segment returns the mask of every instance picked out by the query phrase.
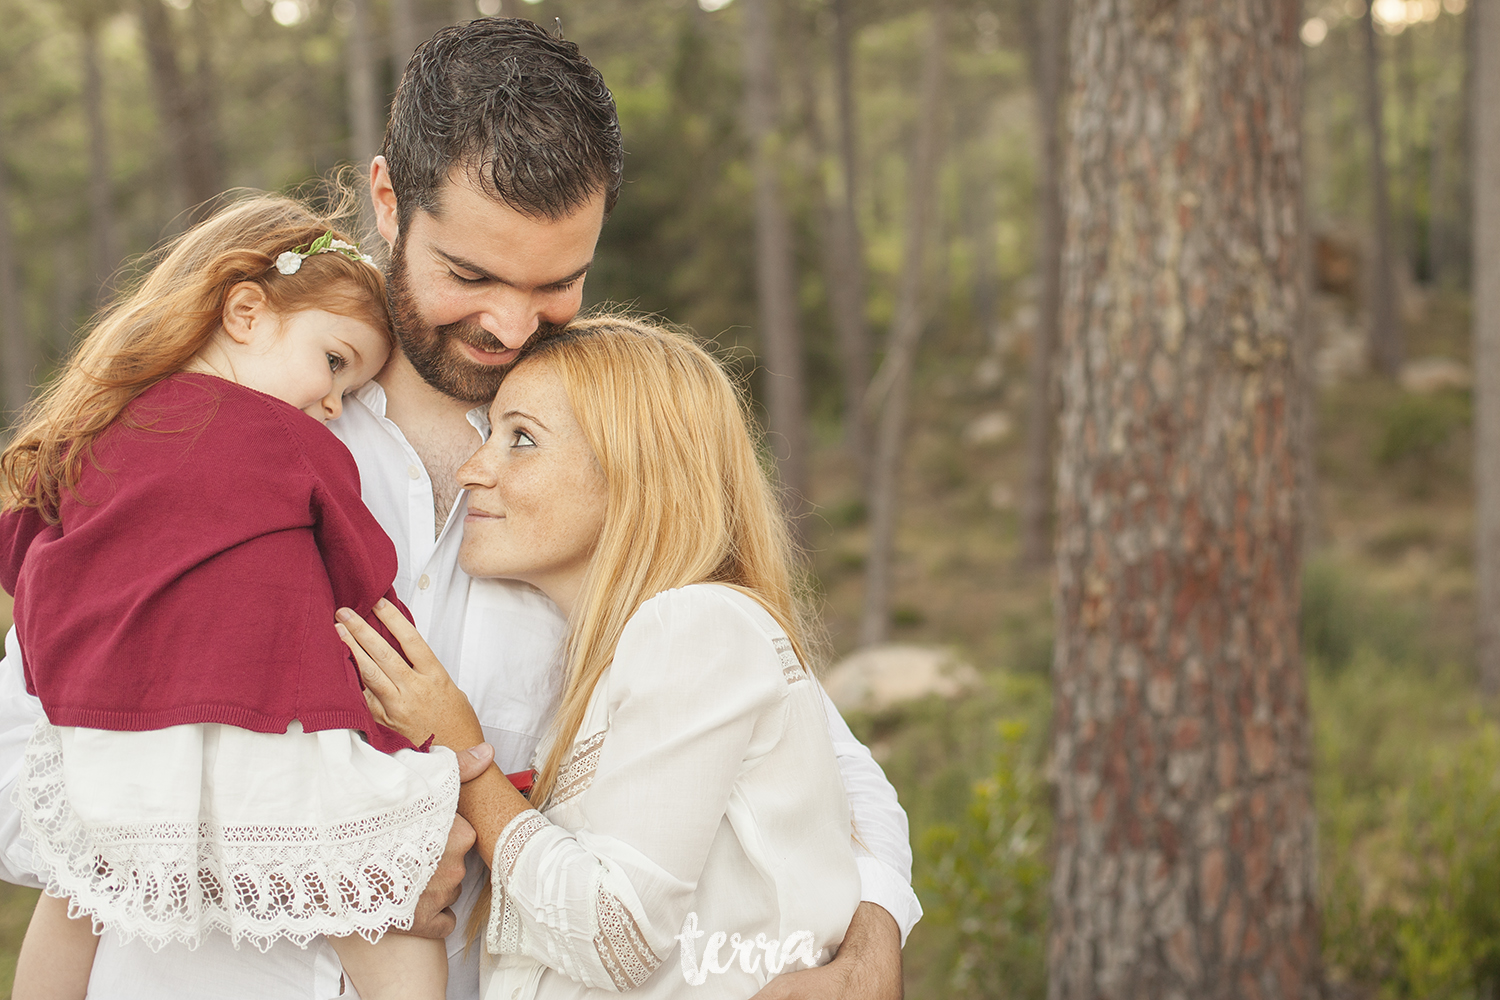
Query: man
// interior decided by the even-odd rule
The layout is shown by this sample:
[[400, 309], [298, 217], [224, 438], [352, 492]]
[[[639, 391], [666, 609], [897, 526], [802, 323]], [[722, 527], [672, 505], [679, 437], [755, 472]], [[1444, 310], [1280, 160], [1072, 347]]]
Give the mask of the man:
[[[396, 586], [434, 650], [472, 702], [503, 771], [523, 770], [550, 721], [558, 690], [554, 660], [565, 623], [550, 602], [524, 585], [468, 578], [456, 564], [464, 510], [455, 471], [488, 434], [486, 409], [503, 372], [529, 338], [567, 323], [576, 314], [600, 229], [620, 190], [623, 156], [613, 101], [602, 79], [572, 44], [553, 38], [526, 20], [488, 19], [444, 30], [419, 49], [402, 78], [382, 154], [372, 164], [370, 183], [378, 228], [392, 248], [388, 279], [400, 346], [379, 378], [349, 400], [342, 416], [330, 424], [359, 462], [366, 502], [396, 545], [399, 561]], [[781, 997], [900, 997], [900, 942], [921, 913], [910, 887], [905, 818], [887, 781], [829, 705], [829, 721], [861, 839], [872, 853], [860, 859], [865, 897], [838, 958], [829, 966], [781, 977], [762, 993], [763, 1000]], [[235, 951], [218, 935], [193, 952], [181, 947], [155, 952], [105, 936], [95, 961], [90, 997], [276, 997], [317, 1000], [347, 992], [336, 961], [327, 945], [300, 950], [282, 941], [265, 954]], [[478, 945], [466, 947], [465, 919], [476, 903], [483, 862], [466, 854], [474, 835], [459, 819], [442, 866], [424, 895], [412, 933], [448, 937], [451, 998], [478, 998]], [[24, 692], [12, 630], [0, 682], [0, 757], [7, 786], [13, 784], [26, 738], [40, 708]], [[27, 853], [12, 806], [0, 813], [0, 875], [26, 882]]]

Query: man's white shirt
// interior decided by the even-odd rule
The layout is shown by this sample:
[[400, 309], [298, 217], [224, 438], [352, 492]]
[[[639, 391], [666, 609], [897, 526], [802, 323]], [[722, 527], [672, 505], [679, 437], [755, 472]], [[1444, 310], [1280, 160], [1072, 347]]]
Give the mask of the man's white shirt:
[[[524, 770], [551, 720], [559, 692], [559, 665], [565, 622], [553, 603], [526, 584], [471, 578], [457, 565], [466, 499], [462, 494], [436, 537], [433, 485], [421, 460], [398, 427], [387, 416], [384, 388], [372, 382], [347, 400], [343, 415], [328, 425], [349, 448], [358, 462], [365, 502], [395, 544], [399, 559], [395, 588], [436, 655], [469, 698], [505, 772]], [[323, 941], [302, 950], [282, 940], [263, 954], [249, 948], [234, 950], [224, 935], [215, 935], [195, 951], [175, 945], [154, 953], [138, 942], [122, 945], [107, 934], [100, 942], [89, 990], [91, 1000], [153, 1000], [165, 996], [233, 1000], [246, 997], [312, 1000], [351, 995], [331, 948]], [[898, 921], [903, 941], [922, 913], [910, 883], [911, 858], [906, 817], [882, 772], [824, 695], [825, 707], [841, 773], [864, 849], [858, 859], [863, 899], [884, 907]], [[42, 706], [25, 689], [14, 628], [6, 638], [0, 672], [0, 879], [34, 886], [29, 849], [19, 831], [19, 817], [10, 799], [24, 748]], [[472, 853], [462, 895], [456, 907], [459, 928], [449, 939], [449, 1000], [478, 999], [478, 942], [465, 948], [467, 922], [480, 888], [484, 865]], [[490, 432], [484, 406], [467, 414], [476, 434], [475, 448]]]

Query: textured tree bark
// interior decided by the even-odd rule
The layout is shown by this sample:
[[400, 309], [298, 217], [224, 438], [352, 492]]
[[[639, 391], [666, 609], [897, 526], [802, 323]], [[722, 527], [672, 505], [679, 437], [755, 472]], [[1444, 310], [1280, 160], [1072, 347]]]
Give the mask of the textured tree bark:
[[19, 262], [10, 217], [9, 177], [5, 155], [7, 136], [0, 130], [0, 367], [0, 403], [6, 412], [15, 413], [23, 407], [29, 398], [33, 373], [38, 360], [36, 347], [27, 332], [20, 289]]
[[178, 58], [176, 37], [162, 0], [136, 0], [150, 67], [156, 104], [169, 149], [176, 189], [183, 206], [193, 210], [191, 216], [193, 222], [221, 190], [213, 144], [213, 130], [203, 118], [205, 110], [193, 88], [186, 85]]
[[98, 22], [95, 16], [85, 16], [80, 24], [81, 50], [84, 73], [83, 99], [89, 139], [89, 199], [92, 265], [96, 304], [102, 301], [108, 292], [107, 283], [119, 261], [117, 245], [107, 121], [104, 111], [103, 85], [98, 42]]
[[1298, 437], [1294, 425], [1303, 298], [1299, 3], [1295, 0], [1076, 0], [1073, 11], [1060, 364], [1062, 400], [1058, 462], [1054, 761], [1056, 816], [1048, 994], [1054, 1000], [1096, 998], [1310, 1000], [1319, 993], [1319, 939], [1307, 705], [1299, 645]]
[[1366, 55], [1365, 62], [1366, 112], [1371, 154], [1371, 183], [1373, 238], [1373, 256], [1371, 272], [1365, 281], [1363, 290], [1370, 311], [1369, 356], [1376, 369], [1390, 377], [1397, 377], [1403, 360], [1403, 347], [1393, 281], [1389, 187], [1385, 151], [1385, 142], [1379, 50], [1371, 3], [1361, 20]]
[[933, 0], [929, 6], [929, 27], [923, 55], [916, 138], [910, 165], [903, 257], [892, 328], [883, 362], [873, 378], [866, 402], [877, 412], [869, 503], [869, 550], [866, 567], [865, 597], [860, 630], [860, 645], [871, 645], [884, 641], [888, 632], [891, 582], [899, 505], [898, 480], [904, 442], [912, 371], [924, 323], [922, 299], [926, 247], [935, 199], [941, 148], [942, 97], [945, 68], [946, 0]]
[[779, 186], [778, 125], [774, 43], [769, 0], [746, 0], [743, 9], [743, 49], [746, 77], [745, 119], [751, 145], [754, 192], [757, 291], [768, 430], [771, 449], [777, 460], [781, 483], [787, 490], [787, 506], [794, 519], [804, 511], [807, 496], [806, 413], [802, 339], [798, 321], [792, 235]]
[[1471, 119], [1473, 270], [1472, 278], [1475, 387], [1474, 397], [1476, 564], [1478, 583], [1478, 656], [1482, 688], [1490, 695], [1500, 694], [1500, 113], [1500, 0], [1479, 0], [1468, 8], [1474, 35]]
[[1038, 168], [1038, 202], [1040, 241], [1037, 266], [1040, 279], [1037, 320], [1033, 334], [1031, 365], [1028, 375], [1028, 404], [1025, 477], [1020, 508], [1021, 555], [1024, 566], [1044, 567], [1051, 554], [1049, 524], [1053, 483], [1053, 432], [1056, 419], [1053, 364], [1060, 310], [1062, 244], [1063, 239], [1061, 98], [1067, 66], [1065, 43], [1070, 0], [1041, 0], [1034, 77], [1042, 155]]

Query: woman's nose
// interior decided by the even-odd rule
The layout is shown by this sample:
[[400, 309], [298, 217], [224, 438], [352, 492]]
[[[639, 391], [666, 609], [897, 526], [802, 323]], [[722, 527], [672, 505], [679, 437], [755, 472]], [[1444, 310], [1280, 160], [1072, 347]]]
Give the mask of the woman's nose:
[[469, 490], [494, 486], [496, 479], [492, 465], [489, 460], [490, 442], [485, 443], [457, 469], [456, 478], [461, 489]]

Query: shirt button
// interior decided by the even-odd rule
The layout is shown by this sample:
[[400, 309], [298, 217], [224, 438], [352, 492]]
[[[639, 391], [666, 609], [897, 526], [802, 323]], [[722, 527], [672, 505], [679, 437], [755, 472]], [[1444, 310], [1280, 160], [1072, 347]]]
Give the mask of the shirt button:
[[408, 466], [407, 472], [410, 479], [417, 480], [421, 478], [421, 470], [417, 465], [413, 464]]
[[430, 578], [427, 574], [423, 574], [418, 581], [418, 589], [425, 591], [429, 587], [431, 582]]

